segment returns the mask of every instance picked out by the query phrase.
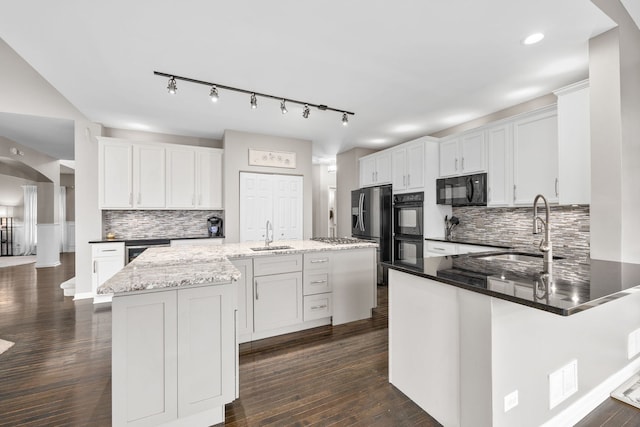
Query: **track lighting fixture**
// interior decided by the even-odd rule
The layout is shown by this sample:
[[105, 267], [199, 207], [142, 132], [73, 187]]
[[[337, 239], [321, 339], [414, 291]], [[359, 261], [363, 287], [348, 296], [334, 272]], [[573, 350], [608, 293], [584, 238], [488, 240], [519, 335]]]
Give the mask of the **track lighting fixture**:
[[175, 78], [172, 76], [171, 76], [168, 83], [167, 89], [170, 94], [175, 94], [177, 90], [177, 86]]
[[257, 109], [257, 96], [276, 100], [280, 100], [280, 108], [282, 115], [288, 112], [286, 105], [287, 102], [304, 106], [302, 115], [306, 120], [310, 114], [310, 107], [314, 107], [321, 111], [334, 111], [342, 114], [342, 124], [347, 127], [348, 121], [348, 115], [355, 115], [355, 113], [340, 109], [329, 107], [323, 104], [315, 104], [307, 102], [248, 90], [204, 81], [181, 76], [154, 71], [155, 75], [169, 78], [167, 89], [169, 93], [174, 94], [178, 91], [176, 81], [179, 80], [202, 85], [210, 86], [210, 91], [209, 95], [212, 102], [217, 102], [219, 98], [219, 89], [228, 90], [248, 94], [250, 95], [250, 104], [252, 109]]
[[219, 98], [219, 96], [217, 88], [214, 84], [211, 88], [210, 93], [210, 97], [212, 102], [217, 102]]

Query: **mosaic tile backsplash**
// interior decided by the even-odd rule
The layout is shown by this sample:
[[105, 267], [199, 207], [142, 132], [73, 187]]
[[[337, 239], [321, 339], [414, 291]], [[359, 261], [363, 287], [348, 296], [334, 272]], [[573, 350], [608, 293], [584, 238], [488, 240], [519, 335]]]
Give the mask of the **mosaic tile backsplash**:
[[224, 218], [223, 211], [181, 210], [104, 210], [102, 214], [103, 237], [110, 231], [115, 233], [117, 239], [173, 238], [192, 237], [207, 237], [207, 218], [214, 215]]
[[[453, 235], [454, 240], [464, 241], [465, 239], [512, 246], [518, 250], [536, 251], [544, 234], [533, 235], [533, 207], [508, 208], [454, 207], [452, 211], [454, 216], [459, 217], [460, 223], [454, 230]], [[589, 206], [551, 206], [550, 221], [551, 238], [554, 255], [577, 259], [588, 259], [590, 250], [590, 225]], [[544, 219], [545, 210], [539, 206], [538, 213]]]

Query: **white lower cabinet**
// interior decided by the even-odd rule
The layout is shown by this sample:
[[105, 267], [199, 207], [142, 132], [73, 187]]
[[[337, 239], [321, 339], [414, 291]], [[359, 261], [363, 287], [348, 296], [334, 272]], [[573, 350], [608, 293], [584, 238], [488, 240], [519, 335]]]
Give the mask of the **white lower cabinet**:
[[238, 339], [238, 343], [251, 342], [253, 330], [253, 259], [237, 259], [232, 261], [233, 265], [240, 271], [241, 275], [240, 279], [236, 282], [237, 286], [237, 297], [238, 307], [236, 323]]
[[124, 253], [124, 242], [108, 242], [106, 243], [97, 243], [91, 244], [92, 256], [92, 288], [94, 303], [102, 303], [111, 301], [112, 295], [101, 295], [97, 294], [97, 288], [105, 282], [124, 267], [125, 256]]
[[332, 324], [337, 325], [371, 317], [373, 308], [377, 306], [376, 257], [376, 248], [365, 248], [334, 252], [332, 260], [332, 285], [333, 315]]
[[303, 322], [302, 309], [302, 272], [294, 272], [260, 277], [254, 276], [254, 328], [256, 332], [260, 332], [295, 325]]
[[112, 307], [112, 421], [114, 426], [154, 426], [168, 424], [173, 425], [204, 426], [224, 422], [224, 405], [232, 401], [236, 394], [237, 350], [235, 331], [236, 292], [234, 283], [173, 290], [164, 290], [138, 294], [114, 296]]

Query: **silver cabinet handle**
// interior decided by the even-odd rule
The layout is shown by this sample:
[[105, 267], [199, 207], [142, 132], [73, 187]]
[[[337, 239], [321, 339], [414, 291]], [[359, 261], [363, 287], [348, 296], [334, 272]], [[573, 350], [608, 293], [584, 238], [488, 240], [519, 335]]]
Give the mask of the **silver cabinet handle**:
[[434, 247], [431, 249], [435, 250], [440, 251], [445, 251], [445, 249], [443, 248]]
[[555, 180], [555, 194], [557, 198], [559, 195], [559, 181], [557, 177]]
[[129, 205], [132, 205], [133, 203], [133, 195], [134, 194], [130, 193], [129, 198]]
[[258, 288], [258, 281], [256, 280], [254, 280], [254, 286], [255, 300], [257, 300], [259, 299]]
[[487, 191], [488, 201], [491, 202], [491, 187], [488, 187]]
[[324, 263], [328, 262], [328, 259], [313, 259], [309, 262], [312, 263]]
[[327, 307], [326, 303], [325, 305], [323, 305], [311, 306], [311, 310], [315, 310], [328, 308]]
[[513, 188], [513, 200], [515, 203], [516, 199], [516, 186], [514, 183]]
[[312, 281], [309, 283], [314, 284], [320, 284], [325, 283], [328, 281], [326, 280], [315, 280], [317, 281]]
[[102, 252], [114, 252], [118, 250], [115, 249], [104, 249], [106, 250], [102, 250]]
[[198, 205], [202, 205], [202, 195], [200, 194], [198, 198]]
[[461, 169], [464, 170], [464, 157], [462, 157], [461, 160]]
[[375, 172], [372, 172], [372, 182], [375, 182]]
[[141, 193], [138, 193], [137, 202], [137, 204], [141, 204]]
[[410, 174], [408, 174], [407, 177], [407, 184], [408, 186], [412, 185], [410, 183]]
[[455, 169], [457, 172], [458, 168], [458, 160], [456, 157], [455, 162]]
[[93, 273], [96, 273], [97, 272], [96, 267], [97, 267], [97, 263], [94, 259], [93, 264]]

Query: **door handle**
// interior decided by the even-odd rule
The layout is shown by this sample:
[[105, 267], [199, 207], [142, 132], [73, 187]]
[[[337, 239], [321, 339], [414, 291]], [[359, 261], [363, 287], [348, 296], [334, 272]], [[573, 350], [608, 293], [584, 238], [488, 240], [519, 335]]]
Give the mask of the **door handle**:
[[311, 281], [311, 284], [320, 284], [328, 282], [325, 280], [317, 280], [315, 281]]
[[130, 193], [129, 198], [129, 205], [132, 205], [133, 203], [133, 195], [134, 194]]
[[137, 202], [137, 204], [141, 204], [141, 193], [138, 193]]
[[555, 180], [555, 194], [557, 198], [559, 195], [559, 181], [557, 177]]
[[464, 157], [462, 157], [461, 160], [461, 170], [465, 171], [464, 170]]
[[513, 188], [513, 200], [515, 203], [516, 199], [516, 186], [514, 183]]
[[407, 184], [408, 186], [412, 185], [410, 183], [410, 174], [408, 174], [407, 177]]
[[458, 169], [458, 160], [456, 157], [455, 162], [455, 171], [459, 170]]
[[259, 299], [258, 288], [258, 282], [257, 280], [258, 279], [254, 280], [254, 286], [255, 300], [257, 300]]

